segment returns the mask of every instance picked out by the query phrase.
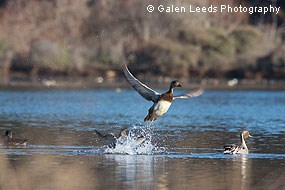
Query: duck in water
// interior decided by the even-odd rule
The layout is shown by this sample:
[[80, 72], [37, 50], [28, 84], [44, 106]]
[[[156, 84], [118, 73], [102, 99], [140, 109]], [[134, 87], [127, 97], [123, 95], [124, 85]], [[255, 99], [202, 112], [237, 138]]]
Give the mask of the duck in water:
[[144, 121], [148, 121], [152, 122], [167, 112], [173, 101], [173, 100], [181, 98], [187, 98], [196, 97], [202, 94], [204, 92], [203, 88], [196, 91], [187, 93], [183, 95], [178, 96], [174, 96], [173, 94], [174, 88], [178, 87], [182, 87], [182, 85], [176, 80], [172, 81], [170, 84], [169, 90], [167, 92], [163, 93], [162, 94], [157, 92], [141, 82], [131, 74], [126, 64], [122, 64], [122, 68], [125, 76], [127, 80], [134, 89], [144, 98], [149, 101], [152, 101], [153, 103], [152, 107], [149, 109], [148, 114], [144, 119]]
[[28, 139], [14, 138], [13, 135], [12, 131], [8, 130], [5, 131], [5, 136], [6, 138], [4, 143], [9, 146], [13, 145], [16, 146], [20, 145], [22, 146], [26, 146], [28, 142]]
[[[126, 142], [128, 134], [127, 129], [122, 129], [119, 134], [119, 135], [116, 136], [115, 134], [111, 133], [107, 134], [103, 134], [100, 132], [96, 130], [95, 131], [95, 132], [98, 136], [100, 141], [103, 145], [108, 146], [110, 148], [115, 148], [118, 141], [120, 139], [119, 143], [124, 144], [122, 143]], [[136, 144], [137, 145], [141, 144], [145, 139], [145, 137], [141, 136], [139, 137], [133, 137], [132, 139]]]
[[117, 141], [121, 136], [125, 136], [127, 134], [126, 129], [122, 129], [117, 137], [115, 134], [111, 133], [107, 134], [103, 134], [100, 132], [96, 130], [95, 131], [95, 132], [98, 136], [99, 137], [99, 141], [104, 145], [108, 146], [110, 148], [115, 148]]
[[248, 131], [242, 131], [240, 134], [240, 138], [241, 144], [238, 146], [234, 144], [232, 144], [224, 146], [224, 154], [248, 154], [249, 152], [247, 146], [245, 142], [245, 139], [249, 137], [252, 137]]

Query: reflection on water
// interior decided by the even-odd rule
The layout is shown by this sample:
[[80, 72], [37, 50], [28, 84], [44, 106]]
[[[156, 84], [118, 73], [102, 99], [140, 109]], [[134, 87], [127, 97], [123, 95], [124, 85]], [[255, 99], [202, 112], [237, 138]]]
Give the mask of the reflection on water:
[[224, 155], [220, 153], [207, 153], [179, 154], [172, 153], [159, 155], [133, 155], [111, 154], [103, 154], [104, 149], [97, 147], [78, 147], [74, 146], [70, 147], [60, 146], [46, 147], [42, 146], [38, 147], [34, 146], [33, 148], [3, 149], [0, 150], [0, 188], [5, 189], [78, 189], [115, 189], [198, 189], [268, 189], [274, 182], [274, 187], [284, 187], [285, 163], [284, 165], [285, 155], [252, 154], [244, 156], [238, 155]]
[[252, 160], [247, 158], [247, 156], [243, 155], [242, 154], [239, 158], [235, 158], [231, 161], [233, 161], [233, 165], [237, 165], [241, 168], [232, 169], [234, 170], [232, 171], [237, 173], [233, 175], [236, 176], [241, 176], [236, 178], [234, 181], [235, 185], [232, 187], [240, 186], [240, 188], [241, 190], [245, 190], [250, 188], [248, 181], [250, 181], [251, 177], [251, 162]]
[[124, 183], [127, 187], [133, 189], [137, 189], [138, 187], [141, 189], [153, 189], [154, 185], [154, 180], [153, 182], [154, 174], [154, 163], [156, 159], [153, 157], [144, 155], [140, 156], [126, 155], [105, 155], [104, 158], [103, 162], [108, 162], [115, 163], [115, 167], [113, 172], [115, 173], [115, 179]]
[[[1, 155], [0, 158], [0, 170], [1, 168], [0, 187], [2, 189], [66, 189], [78, 189], [78, 187], [85, 189], [95, 188], [96, 178], [92, 178], [93, 176], [91, 170], [89, 170], [88, 165], [85, 165], [79, 162], [77, 158], [72, 159], [63, 157], [55, 156], [43, 156], [39, 155], [31, 156], [9, 156]], [[92, 183], [88, 182], [92, 180]]]
[[[0, 142], [0, 189], [285, 189], [285, 151], [284, 147], [285, 141], [285, 92], [249, 91], [232, 92], [228, 91], [215, 91], [205, 92], [202, 97], [186, 100], [176, 101], [167, 114], [151, 125], [150, 143], [157, 149], [140, 151], [144, 155], [127, 155], [121, 153], [129, 153], [121, 149], [106, 155], [106, 150], [98, 141], [94, 130], [99, 130], [103, 133], [116, 133], [124, 128], [133, 129], [144, 126], [142, 121], [150, 105], [140, 97], [132, 91], [124, 91], [120, 93], [110, 90], [63, 91], [11, 91], [0, 92], [0, 131], [3, 132], [7, 129], [14, 131], [17, 137], [29, 138], [29, 145], [25, 147], [7, 147]], [[222, 155], [222, 147], [230, 142], [239, 143], [239, 133], [246, 128], [255, 137], [247, 140], [250, 155]]]
[[249, 178], [251, 177], [246, 175], [247, 173], [246, 174], [246, 169], [249, 169], [249, 167], [247, 167], [248, 158], [242, 155], [240, 160], [241, 162], [241, 175], [243, 180], [247, 178]]

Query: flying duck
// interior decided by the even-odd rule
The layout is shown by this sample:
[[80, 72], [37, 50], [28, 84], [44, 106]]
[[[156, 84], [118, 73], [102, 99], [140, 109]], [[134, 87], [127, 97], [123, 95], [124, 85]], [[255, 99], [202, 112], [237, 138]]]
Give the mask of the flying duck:
[[176, 80], [172, 81], [170, 84], [169, 90], [167, 92], [163, 93], [162, 94], [157, 92], [141, 82], [131, 74], [126, 64], [123, 64], [122, 67], [125, 77], [132, 87], [144, 98], [149, 101], [151, 101], [154, 103], [150, 109], [149, 108], [148, 114], [144, 119], [144, 121], [148, 121], [152, 122], [156, 120], [158, 118], [166, 113], [171, 105], [173, 100], [180, 98], [187, 98], [196, 97], [202, 94], [204, 92], [203, 88], [196, 91], [187, 93], [188, 94], [178, 96], [174, 96], [173, 93], [173, 89], [177, 87], [182, 87], [182, 85]]
[[28, 139], [26, 139], [14, 138], [13, 135], [12, 131], [8, 130], [6, 130], [5, 133], [6, 138], [5, 140], [5, 144], [9, 146], [13, 145], [18, 146], [16, 145], [26, 146], [28, 142]]
[[224, 146], [224, 154], [248, 154], [249, 152], [247, 146], [245, 142], [245, 139], [249, 137], [252, 137], [248, 131], [242, 131], [240, 134], [241, 145], [238, 146], [234, 144], [232, 144]]

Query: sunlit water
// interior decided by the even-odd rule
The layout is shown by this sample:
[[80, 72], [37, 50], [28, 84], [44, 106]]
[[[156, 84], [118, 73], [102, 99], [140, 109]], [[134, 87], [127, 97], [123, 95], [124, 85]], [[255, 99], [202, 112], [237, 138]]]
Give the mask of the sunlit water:
[[[152, 103], [146, 101], [133, 91], [121, 91], [97, 89], [96, 90], [18, 91], [0, 91], [0, 128], [2, 135], [7, 128], [15, 132], [15, 136], [29, 138], [29, 145], [25, 147], [6, 147], [3, 143], [0, 147], [0, 169], [7, 171], [7, 179], [18, 175], [20, 179], [19, 184], [9, 183], [7, 187], [21, 187], [25, 189], [37, 188], [39, 184], [46, 188], [61, 189], [68, 189], [78, 187], [94, 189], [116, 188], [145, 189], [244, 189], [252, 188], [259, 189], [284, 189], [285, 161], [285, 92], [281, 91], [207, 91], [201, 96], [196, 98], [176, 100], [167, 113], [152, 124], [143, 124], [143, 119]], [[146, 140], [140, 143], [136, 143], [130, 134], [113, 149], [102, 145], [95, 134], [94, 129], [104, 133], [117, 133], [124, 128], [144, 136]], [[246, 140], [250, 154], [243, 156], [222, 154], [222, 146], [229, 143], [239, 143], [239, 133], [243, 130], [249, 130], [254, 137]], [[52, 171], [59, 175], [67, 175], [64, 179], [73, 178], [62, 171], [69, 171], [71, 167], [81, 169], [74, 172], [79, 184], [75, 183], [63, 187], [59, 178], [49, 180], [57, 183], [46, 184], [46, 176], [51, 175], [46, 171]], [[36, 173], [42, 170], [48, 173], [35, 182], [21, 186], [22, 174], [23, 170]], [[5, 188], [7, 184], [0, 184], [0, 188]], [[1, 176], [0, 183], [6, 178]]]

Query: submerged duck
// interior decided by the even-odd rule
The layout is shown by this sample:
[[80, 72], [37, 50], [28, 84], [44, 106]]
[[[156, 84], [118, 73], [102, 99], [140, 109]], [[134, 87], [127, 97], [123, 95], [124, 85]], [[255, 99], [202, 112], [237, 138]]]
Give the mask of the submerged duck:
[[245, 142], [245, 139], [249, 137], [252, 137], [248, 131], [242, 131], [240, 134], [241, 145], [238, 146], [234, 144], [232, 144], [224, 146], [224, 154], [248, 154], [249, 152], [247, 146]]
[[[98, 135], [100, 142], [104, 145], [108, 146], [110, 148], [115, 148], [118, 141], [120, 139], [120, 142], [122, 145], [126, 140], [127, 139], [122, 139], [119, 138], [126, 137], [127, 137], [127, 129], [122, 129], [117, 137], [114, 133], [104, 134], [103, 134], [96, 130], [95, 131], [96, 134]], [[140, 137], [136, 137], [132, 139], [137, 145], [142, 143], [145, 139], [145, 137], [141, 136]]]
[[115, 134], [111, 133], [107, 134], [103, 134], [96, 130], [95, 131], [95, 132], [98, 136], [101, 143], [104, 145], [108, 146], [110, 148], [115, 148], [117, 141], [121, 136], [125, 136], [127, 135], [127, 131], [126, 129], [122, 129], [117, 137]]
[[182, 95], [178, 96], [174, 96], [173, 93], [174, 88], [178, 87], [182, 87], [182, 85], [176, 80], [172, 81], [170, 84], [169, 90], [166, 92], [161, 94], [150, 88], [146, 85], [141, 82], [130, 73], [126, 64], [123, 64], [122, 66], [124, 74], [127, 80], [134, 89], [144, 98], [149, 101], [151, 101], [155, 104], [149, 109], [148, 114], [144, 119], [144, 121], [148, 121], [152, 122], [156, 120], [158, 118], [166, 113], [174, 100], [180, 98], [187, 98], [196, 97], [202, 94], [204, 91], [203, 89], [199, 89], [199, 90]]
[[28, 142], [28, 139], [14, 138], [13, 135], [12, 131], [8, 130], [6, 130], [5, 133], [6, 138], [5, 140], [5, 144], [7, 145], [11, 145], [9, 146], [13, 145], [18, 146], [16, 145], [26, 146]]

